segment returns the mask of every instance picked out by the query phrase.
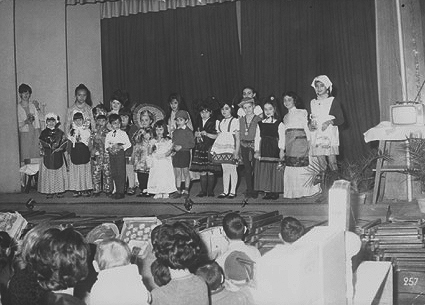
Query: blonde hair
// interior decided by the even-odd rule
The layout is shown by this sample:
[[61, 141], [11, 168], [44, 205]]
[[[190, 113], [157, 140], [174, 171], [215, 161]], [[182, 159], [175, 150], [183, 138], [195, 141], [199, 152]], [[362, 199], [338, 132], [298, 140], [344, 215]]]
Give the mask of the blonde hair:
[[124, 242], [118, 239], [113, 238], [102, 241], [98, 244], [95, 256], [95, 259], [98, 265], [100, 270], [108, 269], [116, 267], [123, 266], [130, 264], [131, 255], [131, 251], [128, 245]]

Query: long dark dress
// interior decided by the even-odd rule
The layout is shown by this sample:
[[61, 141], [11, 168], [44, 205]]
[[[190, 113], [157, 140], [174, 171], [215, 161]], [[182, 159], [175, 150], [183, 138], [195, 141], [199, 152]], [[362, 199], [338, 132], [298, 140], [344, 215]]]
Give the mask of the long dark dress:
[[[203, 135], [201, 139], [195, 138], [195, 146], [193, 150], [192, 162], [191, 163], [190, 170], [199, 172], [210, 171], [220, 171], [222, 167], [218, 164], [212, 163], [209, 157], [209, 153], [210, 149], [215, 140]], [[215, 119], [209, 118], [204, 125], [200, 117], [195, 127], [195, 131], [205, 131], [210, 134], [217, 134], [215, 127]]]

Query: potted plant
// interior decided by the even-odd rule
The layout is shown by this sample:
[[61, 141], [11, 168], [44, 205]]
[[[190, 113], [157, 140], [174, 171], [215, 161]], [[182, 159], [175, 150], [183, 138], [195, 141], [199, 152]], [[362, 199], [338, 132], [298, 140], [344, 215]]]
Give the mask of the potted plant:
[[353, 160], [345, 160], [338, 163], [338, 171], [333, 171], [328, 168], [324, 169], [320, 168], [319, 164], [315, 163], [311, 164], [309, 168], [312, 175], [310, 182], [313, 183], [320, 181], [323, 191], [327, 193], [334, 181], [342, 179], [350, 182], [352, 194], [355, 194], [359, 201], [359, 202], [364, 203], [368, 197], [367, 194], [373, 189], [375, 174], [373, 170], [376, 166], [376, 162], [381, 159], [388, 161], [392, 160], [387, 153], [375, 149], [371, 149], [357, 159]]

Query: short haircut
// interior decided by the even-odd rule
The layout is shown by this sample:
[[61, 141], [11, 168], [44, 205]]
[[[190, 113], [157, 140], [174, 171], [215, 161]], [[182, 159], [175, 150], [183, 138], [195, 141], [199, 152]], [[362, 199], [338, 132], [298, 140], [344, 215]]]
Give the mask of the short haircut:
[[120, 115], [113, 113], [109, 115], [109, 123], [111, 123], [117, 120], [121, 123], [122, 122], [121, 117]]
[[103, 241], [98, 244], [95, 256], [95, 259], [98, 264], [100, 270], [109, 269], [114, 267], [123, 266], [130, 264], [131, 258], [131, 251], [128, 245], [123, 241], [115, 238], [111, 238]]
[[280, 233], [283, 240], [288, 243], [292, 243], [299, 239], [305, 232], [305, 228], [304, 227], [299, 220], [296, 219], [292, 217], [286, 217], [282, 219], [280, 226]]
[[37, 275], [40, 286], [45, 289], [50, 290], [61, 290], [73, 287], [80, 281], [86, 278], [88, 271], [87, 261], [89, 253], [89, 246], [82, 235], [72, 228], [67, 228], [52, 235], [51, 239], [45, 239], [40, 242], [35, 256], [32, 265]]
[[167, 284], [171, 281], [171, 277], [169, 268], [166, 266], [162, 264], [157, 260], [155, 260], [151, 265], [151, 271], [155, 284], [161, 287]]
[[282, 94], [282, 102], [284, 101], [284, 97], [287, 96], [292, 98], [294, 102], [295, 107], [298, 108], [302, 107], [303, 106], [299, 97], [294, 91], [287, 91]]
[[246, 222], [240, 214], [233, 212], [226, 214], [224, 218], [223, 219], [223, 228], [228, 238], [234, 240], [243, 240], [246, 232], [247, 226]]
[[21, 94], [26, 92], [30, 92], [28, 93], [32, 94], [32, 88], [28, 85], [24, 83], [22, 83], [18, 88], [18, 92]]
[[221, 287], [223, 285], [224, 279], [224, 274], [223, 270], [219, 265], [218, 263], [214, 261], [215, 262], [209, 262], [205, 264], [200, 266], [196, 271], [196, 275], [197, 275], [204, 279], [210, 291], [214, 291]]
[[153, 250], [160, 263], [173, 269], [190, 269], [197, 265], [199, 258], [200, 260], [201, 244], [201, 240], [199, 236], [189, 224], [179, 221], [172, 224], [164, 224], [159, 227], [153, 242]]

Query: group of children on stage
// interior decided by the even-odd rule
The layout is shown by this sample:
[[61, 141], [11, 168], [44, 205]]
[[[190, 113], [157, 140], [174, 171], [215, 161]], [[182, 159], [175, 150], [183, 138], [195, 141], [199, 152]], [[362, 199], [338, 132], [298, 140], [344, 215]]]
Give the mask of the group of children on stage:
[[[321, 191], [320, 186], [313, 183], [311, 166], [314, 162], [321, 170], [329, 166], [333, 170], [337, 170], [336, 157], [339, 153], [339, 139], [338, 128], [344, 121], [340, 105], [332, 95], [332, 84], [327, 76], [320, 75], [311, 82], [318, 98], [311, 100], [311, 113], [299, 108], [299, 97], [293, 92], [285, 92], [282, 96], [283, 105], [287, 113], [282, 119], [279, 115], [278, 101], [273, 97], [268, 98], [261, 107], [257, 102], [254, 90], [248, 87], [243, 90], [243, 97], [239, 104], [238, 117], [235, 116], [233, 102], [218, 103], [213, 98], [199, 104], [197, 120], [193, 124], [189, 114], [183, 107], [181, 98], [178, 94], [170, 96], [169, 102], [170, 110], [165, 119], [156, 121], [152, 112], [146, 109], [140, 113], [139, 126], [132, 123], [132, 113], [124, 105], [123, 98], [116, 96], [112, 97], [110, 113], [100, 104], [87, 113], [87, 97], [90, 91], [82, 84], [75, 91], [76, 103], [68, 111], [68, 120], [64, 133], [59, 127], [59, 117], [51, 112], [45, 116], [46, 129], [41, 132], [40, 139], [43, 155], [43, 161], [40, 167], [39, 192], [48, 194], [49, 199], [55, 195], [59, 197], [67, 190], [74, 191], [74, 196], [98, 196], [102, 191], [116, 199], [124, 198], [124, 192], [132, 196], [136, 190], [136, 175], [140, 190], [139, 197], [170, 198], [188, 197], [192, 172], [199, 172], [201, 190], [197, 197], [215, 196], [215, 173], [222, 170], [223, 188], [218, 198], [235, 198], [238, 179], [237, 165], [243, 164], [247, 198], [257, 198], [260, 191], [265, 193], [263, 199], [277, 199], [282, 192], [285, 198], [296, 198], [315, 195]], [[221, 120], [217, 120], [215, 113], [219, 109]]]

